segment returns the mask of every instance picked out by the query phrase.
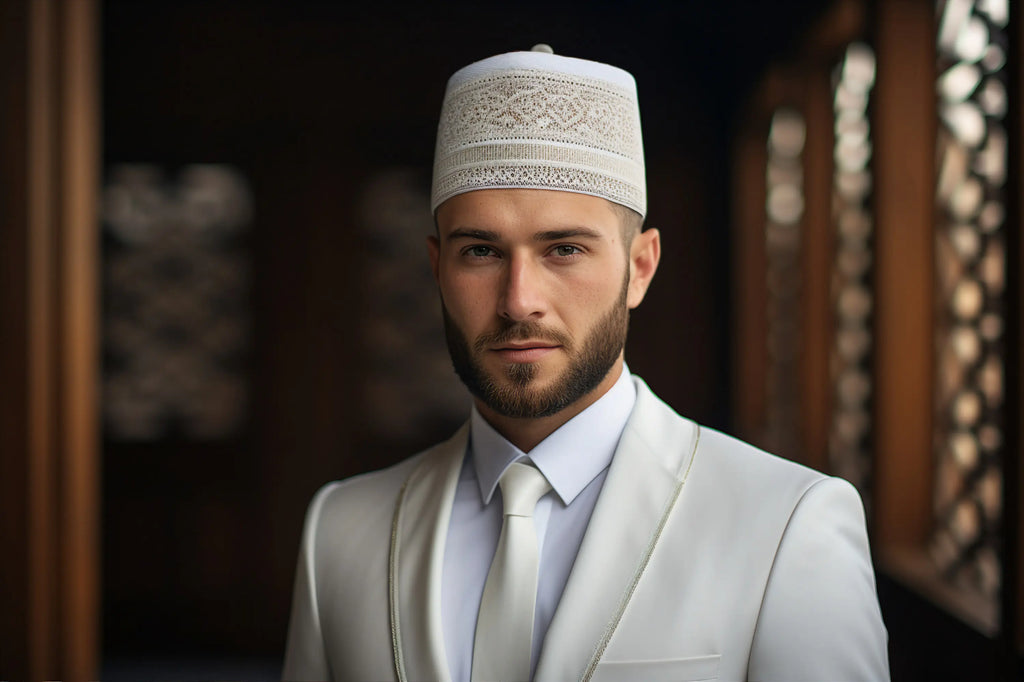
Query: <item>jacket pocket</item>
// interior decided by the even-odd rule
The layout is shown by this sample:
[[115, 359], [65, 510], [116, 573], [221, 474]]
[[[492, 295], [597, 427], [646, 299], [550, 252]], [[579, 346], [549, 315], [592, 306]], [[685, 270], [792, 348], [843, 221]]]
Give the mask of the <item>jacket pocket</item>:
[[646, 682], [693, 682], [717, 680], [720, 655], [708, 655], [704, 656], [670, 659], [603, 661], [596, 666], [592, 680], [596, 682], [632, 682], [642, 680]]

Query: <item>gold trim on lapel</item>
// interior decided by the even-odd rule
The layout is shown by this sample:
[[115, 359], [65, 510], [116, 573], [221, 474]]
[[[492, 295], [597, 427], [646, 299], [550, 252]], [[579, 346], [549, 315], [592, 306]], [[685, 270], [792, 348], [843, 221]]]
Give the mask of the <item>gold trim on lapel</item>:
[[393, 520], [389, 565], [389, 592], [393, 651], [398, 680], [450, 680], [450, 675], [446, 655], [441, 617], [441, 576], [447, 532], [456, 488], [467, 447], [469, 427], [467, 423], [449, 440], [428, 451], [403, 485], [398, 497]]
[[634, 377], [637, 393], [636, 404], [623, 433], [566, 585], [541, 649], [535, 679], [558, 681], [589, 678], [604, 652], [656, 546], [661, 533], [680, 494], [695, 456], [700, 428], [693, 422], [680, 417], [654, 395], [641, 379]]
[[[627, 605], [649, 561], [655, 546], [660, 538], [671, 512], [681, 492], [694, 458], [690, 457], [686, 471], [676, 487], [674, 493], [667, 504], [657, 529], [626, 593], [623, 597], [618, 610], [606, 629], [605, 634], [597, 648], [594, 655], [583, 676], [584, 682], [588, 682], [592, 677], [599, 661], [607, 647], [612, 635], [619, 623]], [[692, 452], [695, 453], [700, 441], [700, 427], [697, 423], [695, 431]]]
[[401, 682], [407, 682], [407, 677], [405, 673], [404, 659], [402, 653], [399, 622], [397, 586], [398, 540], [401, 512], [408, 480], [407, 478], [400, 489], [395, 508], [392, 527], [389, 562], [389, 584], [390, 618], [393, 652], [397, 679]]

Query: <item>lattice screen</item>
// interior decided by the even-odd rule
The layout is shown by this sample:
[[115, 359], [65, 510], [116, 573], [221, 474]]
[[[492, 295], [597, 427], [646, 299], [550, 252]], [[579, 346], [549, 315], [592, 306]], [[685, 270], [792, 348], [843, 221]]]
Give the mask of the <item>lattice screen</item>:
[[1002, 518], [1003, 363], [1004, 293], [1006, 263], [1004, 225], [1006, 209], [1007, 134], [1004, 122], [1007, 108], [1006, 76], [1008, 4], [1006, 0], [950, 0], [938, 3], [938, 67], [937, 216], [935, 251], [937, 282], [935, 429], [936, 471], [934, 509], [936, 525], [930, 549], [941, 570], [959, 584], [994, 599], [1000, 588], [999, 535]]
[[123, 165], [112, 168], [105, 188], [103, 207], [104, 241], [103, 406], [107, 437], [150, 441], [170, 434], [197, 439], [224, 438], [238, 433], [247, 413], [248, 387], [245, 365], [249, 342], [249, 258], [243, 242], [251, 219], [251, 196], [246, 182], [234, 168], [220, 165], [188, 165], [172, 180], [157, 166]]
[[875, 56], [871, 48], [862, 42], [849, 45], [833, 75], [834, 151], [832, 210], [835, 250], [831, 276], [834, 334], [830, 357], [830, 374], [833, 396], [829, 441], [829, 462], [832, 472], [852, 482], [858, 489], [870, 510], [872, 375], [872, 315], [874, 300], [872, 284], [874, 223], [870, 203], [873, 184], [871, 161], [873, 152], [869, 112], [870, 97], [875, 78]]

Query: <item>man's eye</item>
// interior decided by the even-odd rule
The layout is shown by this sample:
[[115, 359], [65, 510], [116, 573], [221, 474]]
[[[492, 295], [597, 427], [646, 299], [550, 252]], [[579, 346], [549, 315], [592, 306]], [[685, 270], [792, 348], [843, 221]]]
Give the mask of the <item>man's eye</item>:
[[493, 254], [491, 247], [480, 245], [470, 247], [466, 250], [466, 254], [475, 258], [485, 258]]
[[578, 247], [570, 245], [559, 245], [554, 248], [553, 252], [556, 256], [563, 257], [569, 257], [581, 252]]

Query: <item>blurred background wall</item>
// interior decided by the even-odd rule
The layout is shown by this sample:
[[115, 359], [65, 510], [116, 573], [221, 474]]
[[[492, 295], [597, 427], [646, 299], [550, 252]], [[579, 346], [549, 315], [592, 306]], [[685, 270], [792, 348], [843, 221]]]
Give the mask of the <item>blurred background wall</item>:
[[638, 80], [648, 167], [650, 224], [663, 232], [664, 260], [647, 300], [633, 316], [627, 359], [661, 397], [684, 415], [854, 481], [867, 503], [896, 679], [995, 679], [1018, 671], [1019, 247], [1019, 126], [1018, 17], [998, 0], [680, 3], [521, 3], [514, 5], [247, 1], [11, 0], [0, 11], [3, 76], [0, 290], [0, 439], [5, 593], [0, 678], [274, 679], [279, 671], [304, 505], [322, 483], [390, 464], [449, 434], [464, 419], [469, 402], [449, 367], [423, 243], [433, 227], [427, 204], [436, 120], [447, 76], [470, 61], [547, 41], [560, 53], [621, 65]]

